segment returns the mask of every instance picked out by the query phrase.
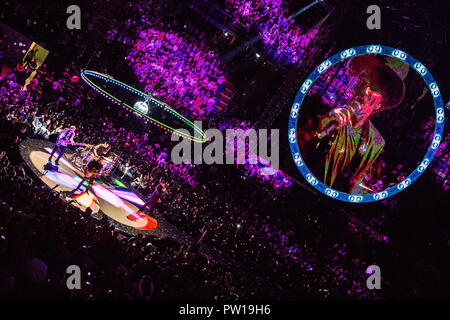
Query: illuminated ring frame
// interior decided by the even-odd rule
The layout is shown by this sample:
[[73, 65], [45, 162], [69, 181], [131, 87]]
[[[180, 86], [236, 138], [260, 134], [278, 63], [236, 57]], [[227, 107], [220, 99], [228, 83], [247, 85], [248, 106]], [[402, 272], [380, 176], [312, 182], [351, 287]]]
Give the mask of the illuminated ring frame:
[[108, 99], [126, 109], [133, 112], [138, 116], [142, 118], [147, 122], [149, 122], [167, 131], [189, 139], [193, 141], [204, 143], [208, 140], [205, 133], [191, 121], [187, 119], [166, 104], [152, 97], [151, 99], [155, 105], [160, 107], [179, 119], [192, 128], [199, 135], [193, 134], [195, 136], [187, 135], [181, 131], [159, 121], [141, 112], [118, 98], [107, 92], [90, 80], [89, 76], [95, 77], [114, 84], [115, 85], [123, 88], [145, 99], [148, 95], [124, 83], [114, 79], [110, 76], [91, 70], [81, 70], [81, 77], [88, 85]]
[[[313, 71], [302, 85], [297, 94], [290, 112], [288, 136], [291, 152], [295, 163], [301, 173], [309, 183], [309, 184], [322, 193], [334, 199], [354, 203], [373, 202], [385, 199], [396, 194], [411, 185], [425, 170], [433, 159], [441, 141], [444, 127], [444, 112], [442, 96], [438, 87], [433, 77], [423, 64], [411, 56], [401, 50], [381, 45], [365, 45], [345, 50], [333, 56], [322, 63]], [[374, 194], [360, 195], [355, 195], [338, 191], [327, 186], [315, 178], [304, 162], [300, 153], [297, 141], [297, 121], [301, 105], [305, 97], [313, 84], [323, 72], [333, 65], [352, 57], [366, 54], [375, 54], [389, 56], [396, 58], [406, 63], [420, 74], [427, 85], [433, 98], [436, 114], [436, 123], [433, 139], [426, 155], [419, 165], [408, 177], [398, 184], [380, 192]]]

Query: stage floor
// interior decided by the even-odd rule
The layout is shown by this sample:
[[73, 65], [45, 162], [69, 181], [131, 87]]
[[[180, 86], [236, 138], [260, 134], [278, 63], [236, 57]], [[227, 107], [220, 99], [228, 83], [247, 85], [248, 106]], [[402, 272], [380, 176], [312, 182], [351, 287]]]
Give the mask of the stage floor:
[[[136, 193], [126, 188], [111, 184], [105, 181], [96, 180], [88, 193], [84, 192], [85, 188], [84, 186], [75, 193], [80, 196], [70, 197], [64, 196], [61, 192], [73, 190], [78, 185], [84, 175], [79, 168], [69, 161], [71, 155], [66, 153], [59, 161], [59, 167], [51, 170], [44, 170], [44, 166], [48, 163], [48, 159], [55, 143], [43, 140], [28, 139], [22, 142], [20, 146], [20, 153], [26, 163], [39, 178], [50, 188], [60, 193], [60, 196], [64, 201], [69, 202], [83, 211], [90, 207], [94, 214], [103, 214], [110, 218], [115, 226], [119, 229], [128, 233], [137, 233], [151, 231], [157, 237], [158, 222], [155, 219], [147, 215], [136, 213], [138, 209], [144, 202]], [[51, 162], [55, 162], [55, 157], [53, 157]]]

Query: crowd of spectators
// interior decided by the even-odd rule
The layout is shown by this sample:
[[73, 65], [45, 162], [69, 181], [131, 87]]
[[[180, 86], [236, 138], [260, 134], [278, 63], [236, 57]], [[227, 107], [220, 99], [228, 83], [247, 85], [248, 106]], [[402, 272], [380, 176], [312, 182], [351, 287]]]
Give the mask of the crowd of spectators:
[[[242, 297], [264, 297], [264, 293], [260, 292], [251, 282], [235, 277], [231, 271], [205, 258], [198, 253], [174, 241], [146, 238], [141, 235], [133, 237], [119, 233], [104, 219], [99, 221], [90, 214], [90, 208], [85, 213], [60, 200], [59, 195], [52, 192], [30, 174], [23, 162], [13, 165], [4, 151], [0, 153], [1, 168], [0, 175], [0, 236], [0, 298], [82, 299], [129, 299], [138, 300], [161, 299], [179, 299], [187, 297], [195, 297], [199, 299], [234, 299]], [[68, 290], [66, 285], [67, 269], [71, 265], [78, 265], [81, 270], [81, 290]], [[2, 148], [13, 140], [12, 136], [2, 136], [0, 142]]]
[[225, 79], [223, 68], [217, 60], [213, 51], [208, 51], [193, 40], [173, 32], [166, 32], [151, 28], [140, 30], [137, 38], [134, 42], [127, 58], [139, 80], [145, 83], [145, 89], [156, 97], [166, 102], [190, 119], [200, 120], [205, 118], [212, 113], [218, 98], [218, 93]]
[[[146, 188], [153, 179], [149, 171], [149, 167], [159, 174], [183, 180], [183, 182], [192, 186], [196, 186], [195, 173], [197, 168], [188, 164], [176, 165], [168, 161], [167, 147], [160, 147], [161, 139], [148, 133], [135, 133], [120, 126], [114, 126], [113, 122], [106, 116], [98, 114], [99, 118], [93, 118], [89, 121], [85, 121], [85, 112], [90, 113], [91, 105], [79, 106], [80, 99], [76, 97], [70, 99], [67, 95], [67, 90], [62, 94], [64, 83], [69, 82], [74, 75], [69, 68], [61, 76], [58, 80], [52, 81], [43, 78], [36, 88], [24, 91], [17, 82], [15, 73], [10, 73], [1, 80], [2, 85], [1, 100], [5, 107], [3, 111], [6, 119], [14, 123], [20, 123], [23, 127], [22, 131], [31, 133], [33, 137], [48, 139], [53, 135], [53, 140], [59, 131], [64, 127], [71, 125], [79, 126], [77, 140], [87, 144], [95, 144], [107, 141], [114, 146], [114, 152], [121, 155], [120, 159], [123, 165], [129, 164], [124, 179], [130, 183], [134, 182], [136, 188], [146, 192]], [[102, 123], [103, 130], [98, 130], [98, 123]], [[46, 102], [54, 98], [54, 102]], [[71, 108], [72, 104], [79, 108]], [[42, 90], [44, 93], [41, 97]]]
[[[292, 181], [283, 171], [276, 168], [267, 160], [254, 152], [250, 152], [249, 139], [246, 139], [252, 129], [252, 125], [250, 121], [243, 121], [234, 118], [232, 119], [224, 120], [219, 125], [219, 130], [226, 132], [226, 130], [233, 130], [237, 137], [237, 140], [244, 140], [245, 146], [245, 152], [239, 152], [237, 148], [238, 141], [232, 142], [227, 140], [227, 145], [225, 149], [225, 154], [231, 153], [234, 154], [234, 162], [242, 171], [244, 177], [254, 179], [259, 182], [267, 185], [271, 185], [274, 191], [285, 190], [292, 186]], [[268, 132], [267, 141], [268, 149], [271, 144], [272, 136]], [[263, 141], [257, 140], [261, 147]]]
[[192, 120], [203, 120], [212, 114], [219, 97], [219, 93], [225, 81], [225, 71], [224, 66], [217, 58], [217, 53], [210, 49], [204, 42], [199, 40], [193, 35], [187, 32], [180, 33], [174, 30], [171, 23], [165, 22], [155, 15], [163, 5], [155, 1], [139, 1], [130, 7], [130, 16], [137, 17], [121, 21], [117, 21], [112, 28], [108, 30], [108, 41], [117, 41], [123, 44], [129, 51], [125, 58], [134, 71], [139, 81], [143, 83], [147, 92], [170, 105], [186, 117]]
[[269, 47], [275, 48], [275, 55], [280, 56], [278, 55], [285, 54], [292, 63], [298, 63], [301, 59], [310, 41], [317, 35], [318, 29], [316, 28], [309, 32], [301, 29], [301, 27], [295, 24], [295, 20], [289, 16], [287, 10], [283, 5], [282, 0], [227, 0], [227, 9], [242, 23], [249, 27], [255, 25], [265, 44]]
[[[29, 137], [46, 138], [49, 134], [41, 134], [42, 128], [32, 123], [48, 124], [57, 132], [59, 127], [74, 125], [78, 127], [77, 140], [92, 144], [107, 140], [111, 142], [115, 151], [124, 158], [123, 165], [135, 168], [126, 180], [147, 194], [162, 177], [170, 182], [158, 208], [166, 219], [196, 239], [206, 232], [202, 241], [241, 262], [269, 279], [272, 272], [282, 272], [286, 279], [305, 279], [311, 271], [320, 267], [314, 251], [305, 244], [304, 248], [290, 240], [290, 236], [282, 231], [277, 222], [268, 217], [260, 217], [254, 212], [262, 210], [265, 204], [258, 199], [270, 200], [264, 193], [283, 198], [283, 194], [275, 194], [270, 184], [253, 189], [258, 182], [250, 182], [233, 192], [224, 192], [219, 190], [234, 190], [232, 182], [224, 181], [217, 167], [204, 168], [187, 165], [180, 166], [180, 170], [187, 170], [188, 166], [197, 171], [195, 176], [202, 182], [190, 186], [175, 169], [173, 173], [168, 160], [165, 140], [153, 135], [135, 133], [117, 125], [116, 120], [108, 117], [97, 119], [85, 116], [89, 103], [85, 98], [77, 107], [73, 106], [74, 99], [63, 98], [68, 90], [57, 91], [57, 103], [40, 104], [48, 99], [46, 95], [55, 91], [51, 85], [48, 89], [23, 91], [15, 81], [13, 72], [1, 80], [3, 86], [17, 86], [19, 91], [5, 90], [10, 95], [19, 94], [13, 99], [3, 96], [1, 114], [2, 123], [15, 129], [2, 132], [2, 147], [9, 153], [15, 154], [14, 148], [22, 140]], [[126, 293], [133, 297], [140, 297], [139, 288], [144, 272], [127, 279], [135, 279], [126, 284], [135, 288], [122, 291], [112, 288], [108, 285], [97, 287], [97, 281], [104, 281], [116, 272], [121, 272], [123, 281], [128, 269], [148, 270], [143, 253], [130, 243], [124, 242], [123, 249], [129, 254], [127, 259], [115, 259], [108, 272], [101, 269], [107, 262], [85, 252], [97, 252], [98, 248], [117, 241], [106, 224], [100, 229], [97, 222], [70, 206], [60, 203], [58, 197], [49, 191], [43, 191], [43, 185], [31, 178], [20, 159], [16, 154], [17, 165], [5, 166], [2, 186], [9, 186], [2, 190], [1, 199], [15, 199], [9, 204], [14, 209], [10, 214], [19, 215], [26, 220], [20, 227], [33, 229], [34, 236], [46, 233], [46, 229], [38, 231], [38, 226], [30, 227], [27, 223], [42, 224], [42, 228], [49, 228], [49, 222], [58, 225], [56, 236], [67, 237], [67, 243], [77, 232], [69, 229], [75, 219], [82, 229], [88, 226], [92, 232], [83, 233], [87, 238], [74, 239], [70, 246], [78, 242], [85, 258], [81, 264], [90, 262], [88, 270], [99, 277], [89, 282], [89, 289], [82, 298], [117, 297]], [[335, 262], [333, 257], [341, 257], [331, 246], [328, 267], [322, 270], [322, 283], [300, 290], [326, 297], [344, 293], [343, 288], [351, 294], [362, 296], [361, 289], [363, 279], [356, 281], [351, 277], [346, 260]], [[173, 244], [173, 249], [149, 246], [143, 238], [135, 245], [151, 252], [152, 261], [161, 266], [176, 268], [167, 256], [180, 249]], [[215, 294], [219, 297], [250, 297], [257, 294], [257, 289], [249, 289], [241, 282], [232, 287], [237, 290], [214, 289]], [[177, 291], [170, 284], [183, 273], [181, 272], [167, 272], [167, 282], [160, 280], [164, 290], [158, 291], [161, 297], [177, 297]], [[49, 256], [29, 257], [37, 267], [62, 262], [55, 253], [51, 262]], [[193, 267], [191, 259], [203, 259], [196, 253], [186, 256], [180, 253], [180, 262], [188, 271]], [[50, 292], [54, 292], [57, 281], [49, 274], [45, 279], [52, 279], [45, 286]], [[219, 269], [217, 265], [203, 276], [211, 280]], [[297, 292], [296, 281], [285, 281], [284, 285]], [[70, 72], [58, 79], [61, 83], [74, 77]], [[35, 241], [30, 241], [25, 231], [26, 244], [30, 246], [38, 246]], [[67, 255], [67, 249], [63, 246], [51, 250], [61, 249]], [[18, 193], [30, 199], [23, 202]], [[65, 241], [52, 239], [53, 243], [62, 243]], [[44, 241], [38, 245], [49, 246], [48, 242]], [[128, 260], [130, 265], [118, 266]], [[50, 212], [53, 217], [46, 217], [44, 213]], [[4, 181], [14, 181], [14, 187]], [[189, 281], [199, 281], [195, 277], [191, 277]], [[41, 252], [36, 248], [26, 250]], [[204, 269], [209, 270], [207, 260]], [[127, 170], [122, 170], [125, 179]], [[240, 175], [233, 174], [241, 181]], [[324, 288], [329, 291], [317, 292]], [[44, 201], [41, 197], [50, 197]], [[323, 268], [323, 256], [320, 261]]]
[[[84, 213], [60, 200], [58, 195], [45, 188], [43, 184], [35, 179], [18, 154], [17, 146], [24, 138], [53, 138], [60, 127], [75, 124], [79, 129], [77, 139], [90, 143], [97, 143], [108, 139], [125, 159], [125, 164], [133, 167], [127, 181], [145, 193], [153, 188], [147, 185], [156, 184], [161, 176], [184, 190], [184, 194], [196, 184], [191, 180], [183, 180], [187, 175], [187, 165], [177, 166], [167, 161], [167, 149], [149, 141], [148, 134], [140, 135], [121, 128], [115, 129], [112, 121], [105, 118], [101, 126], [95, 121], [89, 121], [83, 107], [76, 108], [62, 97], [55, 103], [41, 105], [41, 101], [47, 101], [46, 94], [54, 94], [54, 88], [23, 91], [14, 72], [0, 80], [6, 90], [2, 91], [0, 149], [7, 150], [1, 152], [0, 199], [13, 199], [2, 203], [2, 237], [1, 296], [38, 296], [50, 298], [75, 298], [88, 299], [103, 298], [148, 299], [153, 296], [153, 286], [157, 286], [155, 298], [179, 298], [190, 296], [219, 299], [257, 296], [258, 288], [240, 279], [234, 279], [231, 272], [212, 262], [195, 252], [173, 241], [158, 242], [141, 236], [131, 238], [118, 234], [105, 218], [100, 222], [91, 217], [89, 210]], [[81, 291], [66, 291], [64, 264], [74, 261], [82, 267], [85, 282]], [[64, 83], [65, 78], [70, 79], [73, 75], [65, 74], [57, 81]], [[152, 280], [151, 274], [158, 274], [158, 281]], [[124, 259], [117, 259], [119, 251]], [[77, 238], [76, 234], [84, 234]]]
[[[236, 189], [236, 178], [229, 181], [218, 181], [220, 175], [212, 167], [208, 173], [209, 184], [186, 195], [180, 187], [173, 188], [165, 195], [160, 210], [171, 223], [188, 231], [190, 235], [218, 249], [249, 267], [251, 271], [261, 275], [268, 280], [272, 279], [271, 274], [283, 274], [276, 283], [294, 292], [319, 297], [335, 297], [340, 296], [366, 298], [374, 295], [366, 290], [364, 274], [354, 275], [353, 270], [362, 270], [366, 267], [364, 261], [346, 255], [346, 244], [330, 241], [330, 244], [319, 253], [311, 244], [311, 239], [305, 239], [303, 243], [295, 240], [295, 230], [291, 225], [287, 232], [284, 226], [290, 222], [267, 215], [266, 209], [271, 201], [278, 203], [279, 199], [287, 200], [281, 193], [276, 199], [264, 200], [269, 192], [273, 194], [273, 188], [261, 189], [253, 188], [251, 184], [245, 184]], [[309, 215], [300, 219], [306, 234], [319, 236], [320, 220]], [[219, 195], [218, 190], [233, 190], [237, 191]]]
[[[0, 228], [0, 297], [22, 297], [108, 299], [193, 298], [216, 299], [265, 298], [271, 296], [248, 277], [237, 274], [232, 269], [209, 259], [194, 247], [189, 248], [174, 241], [121, 234], [105, 218], [100, 221], [92, 217], [89, 210], [83, 212], [60, 199], [59, 195], [50, 190], [28, 170], [18, 152], [20, 142], [30, 137], [54, 140], [60, 128], [77, 125], [77, 141], [93, 144], [109, 141], [120, 158], [119, 177], [146, 196], [163, 177], [169, 183], [157, 208], [164, 218], [206, 246], [217, 248], [223, 256], [231, 257], [250, 273], [285, 289], [291, 297], [344, 298], [373, 298], [379, 293], [367, 290], [365, 270], [372, 261], [363, 260], [364, 252], [351, 250], [354, 239], [342, 237], [340, 227], [326, 229], [325, 216], [342, 214], [344, 209], [335, 212], [336, 206], [327, 209], [320, 205], [317, 197], [309, 202], [307, 193], [284, 192], [289, 183], [282, 179], [281, 188], [274, 187], [275, 182], [270, 179], [262, 183], [255, 168], [246, 166], [240, 171], [231, 166], [211, 166], [173, 165], [168, 159], [170, 140], [153, 126], [150, 131], [128, 113], [111, 108], [103, 99], [101, 104], [86, 89], [81, 96], [74, 95], [70, 88], [80, 86], [77, 80], [79, 67], [71, 63], [60, 75], [49, 72], [37, 78], [27, 91], [20, 89], [25, 76], [15, 70], [0, 80]], [[185, 47], [188, 40], [174, 32], [157, 31], [150, 26], [139, 30], [139, 20], [127, 20], [122, 28], [109, 32], [112, 38], [131, 45], [138, 34], [147, 39], [148, 33], [138, 33], [149, 29], [153, 45], [162, 40]], [[264, 38], [294, 28], [286, 18], [278, 18], [273, 25], [269, 16], [257, 20]], [[75, 263], [82, 268], [83, 290], [66, 291], [66, 267]], [[251, 123], [231, 120], [220, 128], [251, 128]], [[153, 1], [137, 1], [134, 9], [148, 17], [146, 5]], [[279, 2], [275, 2], [270, 14], [284, 15]], [[262, 2], [253, 2], [252, 10], [263, 10]], [[171, 72], [176, 75], [176, 65], [168, 64]], [[389, 210], [396, 206], [395, 202], [389, 201]], [[195, 44], [191, 47], [199, 50], [203, 46]], [[177, 85], [173, 83], [163, 90]]]

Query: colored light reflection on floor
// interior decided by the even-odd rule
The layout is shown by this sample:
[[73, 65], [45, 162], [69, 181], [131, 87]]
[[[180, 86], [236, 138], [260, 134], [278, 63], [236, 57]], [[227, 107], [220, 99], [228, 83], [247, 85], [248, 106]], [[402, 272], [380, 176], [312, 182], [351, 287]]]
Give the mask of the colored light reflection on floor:
[[[68, 167], [73, 170], [76, 171], [78, 171], [72, 164], [63, 157], [61, 157], [60, 160], [63, 163]], [[45, 147], [44, 149], [51, 155], [52, 149]], [[57, 158], [59, 155], [56, 151], [53, 156]], [[55, 160], [54, 158], [53, 160]]]
[[[108, 189], [98, 184], [92, 184], [92, 190], [96, 197], [103, 199], [106, 203], [122, 209], [126, 212], [134, 217], [139, 221], [145, 218], [138, 214], [123, 201], [122, 198], [134, 204], [143, 205], [144, 201], [131, 191], [127, 190], [120, 190]], [[46, 171], [45, 176], [55, 183], [65, 187], [75, 189], [82, 179], [78, 175], [70, 176], [70, 172], [63, 169], [67, 174], [56, 171]], [[61, 156], [60, 161], [75, 172], [79, 172], [70, 162]], [[123, 188], [127, 188], [124, 184], [117, 179], [113, 179], [115, 184]], [[152, 219], [149, 223], [149, 228], [156, 227], [156, 220]], [[72, 197], [76, 200], [87, 193], [83, 192]], [[51, 155], [52, 149], [46, 147], [44, 151]], [[90, 208], [94, 204], [95, 200], [93, 197], [90, 202], [91, 203]], [[88, 185], [87, 181], [84, 181], [83, 186], [87, 187]], [[57, 153], [53, 154], [58, 157]]]
[[[79, 182], [77, 183], [81, 182], [82, 179], [78, 176], [76, 176], [73, 178]], [[82, 183], [84, 184], [82, 185], [87, 187], [88, 185], [87, 181], [85, 181]]]
[[121, 198], [126, 200], [132, 203], [139, 205], [143, 205], [144, 203], [145, 202], [141, 199], [134, 193], [130, 191], [126, 190], [109, 190]]
[[76, 188], [78, 185], [80, 180], [77, 180], [63, 173], [62, 173], [55, 171], [46, 171], [45, 176], [55, 183], [63, 186], [69, 188]]
[[120, 208], [124, 207], [124, 203], [119, 197], [102, 186], [95, 184], [92, 187], [93, 192], [94, 190], [95, 195], [101, 198], [111, 204], [115, 206]]
[[[128, 201], [139, 205], [143, 205], [144, 203], [139, 197], [130, 191], [113, 190], [109, 190], [102, 186], [97, 184], [92, 185], [92, 189], [95, 195], [96, 196], [102, 199], [107, 203], [109, 203], [114, 206], [123, 209], [127, 212], [132, 215], [137, 219], [144, 219], [139, 215], [136, 212], [123, 202], [121, 198], [123, 198]], [[62, 173], [55, 171], [47, 171], [45, 176], [54, 182], [58, 184], [72, 189], [76, 188], [81, 180], [81, 177], [75, 176], [74, 178]], [[83, 185], [87, 186], [86, 181]]]
[[128, 189], [128, 187], [118, 180], [116, 179], [114, 179], [113, 182], [114, 183], [118, 186], [124, 188]]
[[[35, 156], [42, 160], [47, 162], [48, 160], [48, 158], [47, 157], [43, 157], [38, 154], [35, 155], [36, 152], [34, 151], [30, 154], [34, 154], [32, 155]], [[58, 171], [60, 170], [68, 174], [70, 174], [72, 173], [68, 171], [63, 168], [59, 167], [58, 170]]]
[[123, 202], [121, 198], [114, 193], [100, 185], [96, 184], [92, 186], [93, 192], [94, 190], [95, 195], [99, 197], [113, 205], [119, 208], [122, 208], [137, 219], [143, 219], [143, 218]]

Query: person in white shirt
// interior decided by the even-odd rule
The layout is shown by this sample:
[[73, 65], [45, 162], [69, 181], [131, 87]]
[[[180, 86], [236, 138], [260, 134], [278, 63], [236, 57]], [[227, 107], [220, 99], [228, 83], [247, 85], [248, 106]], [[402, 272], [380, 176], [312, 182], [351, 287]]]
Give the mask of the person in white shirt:
[[72, 126], [68, 129], [63, 129], [58, 135], [57, 141], [48, 161], [51, 162], [51, 160], [56, 151], [58, 154], [54, 165], [58, 165], [59, 160], [65, 152], [67, 148], [68, 145], [74, 145], [78, 144], [74, 142], [76, 127]]

